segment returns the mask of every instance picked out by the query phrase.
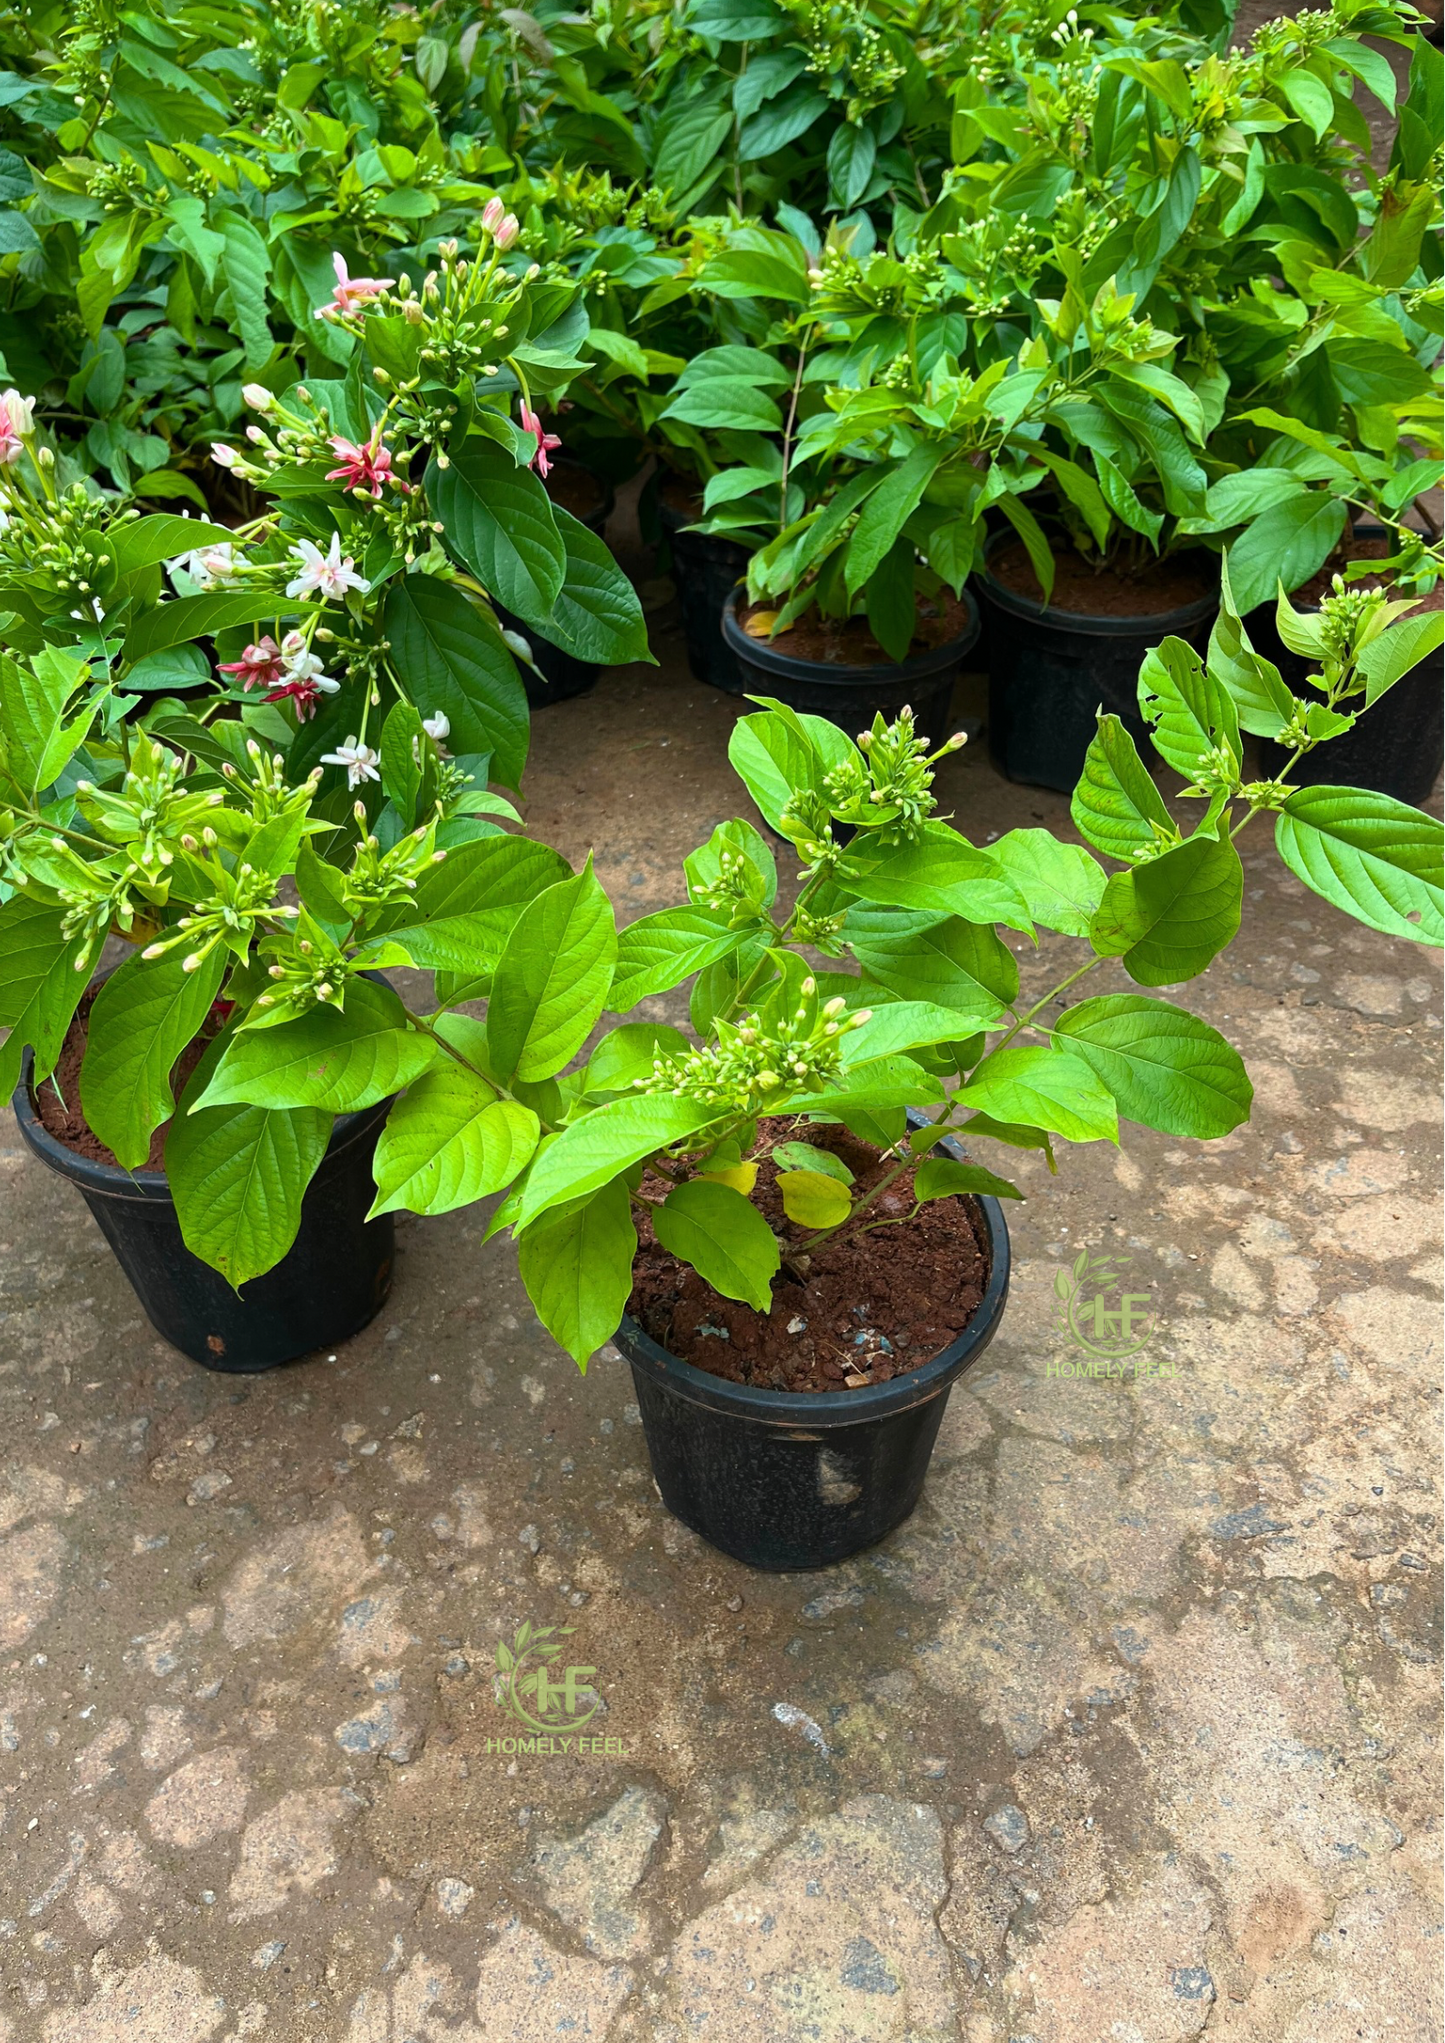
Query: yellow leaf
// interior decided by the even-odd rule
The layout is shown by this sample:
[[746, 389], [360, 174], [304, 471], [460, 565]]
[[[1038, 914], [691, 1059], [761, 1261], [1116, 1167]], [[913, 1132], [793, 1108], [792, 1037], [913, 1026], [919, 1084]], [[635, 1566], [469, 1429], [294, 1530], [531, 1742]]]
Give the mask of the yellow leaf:
[[699, 1172], [699, 1176], [713, 1182], [717, 1182], [736, 1190], [745, 1196], [751, 1195], [758, 1173], [758, 1164], [754, 1162], [745, 1162], [734, 1166], [713, 1169]]
[[852, 1201], [848, 1189], [837, 1180], [820, 1172], [807, 1170], [780, 1173], [777, 1180], [787, 1217], [800, 1225], [817, 1228], [831, 1227], [845, 1219], [851, 1209]]
[[744, 629], [747, 634], [756, 638], [765, 638], [771, 633], [779, 613], [775, 610], [762, 610], [754, 613], [745, 620]]

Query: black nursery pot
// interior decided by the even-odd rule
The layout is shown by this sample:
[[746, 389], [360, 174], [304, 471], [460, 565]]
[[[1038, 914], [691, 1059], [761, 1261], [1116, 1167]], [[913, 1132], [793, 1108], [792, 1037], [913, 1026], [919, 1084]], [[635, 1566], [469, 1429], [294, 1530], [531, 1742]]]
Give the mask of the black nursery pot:
[[[580, 696], [592, 690], [604, 668], [599, 664], [582, 660], [546, 641], [515, 616], [498, 606], [498, 616], [505, 626], [528, 638], [537, 669], [518, 663], [529, 708], [536, 709]], [[615, 495], [610, 485], [583, 464], [563, 456], [551, 459], [551, 472], [561, 478], [583, 478], [591, 484], [597, 500], [591, 509], [571, 513], [600, 538], [615, 507]]]
[[[990, 649], [989, 744], [995, 763], [1013, 781], [1071, 792], [1080, 778], [1099, 710], [1116, 714], [1143, 751], [1148, 734], [1138, 708], [1137, 681], [1145, 651], [1168, 635], [1180, 636], [1202, 651], [1218, 607], [1217, 593], [1157, 615], [1114, 617], [1065, 612], [1002, 585], [985, 569], [974, 581], [987, 622]], [[1013, 539], [1008, 533], [989, 547], [990, 554]]]
[[167, 1179], [161, 1172], [127, 1170], [85, 1158], [49, 1134], [38, 1116], [32, 1092], [33, 1057], [27, 1049], [13, 1102], [21, 1134], [40, 1161], [77, 1186], [156, 1331], [184, 1354], [209, 1369], [229, 1373], [258, 1373], [353, 1337], [373, 1319], [389, 1295], [394, 1261], [394, 1216], [365, 1220], [375, 1194], [371, 1160], [391, 1101], [336, 1118], [326, 1154], [304, 1196], [298, 1236], [281, 1263], [237, 1290], [185, 1246]]
[[954, 686], [979, 635], [978, 609], [965, 590], [966, 628], [956, 639], [899, 663], [852, 665], [803, 659], [784, 651], [782, 643], [750, 638], [738, 620], [744, 593], [736, 589], [727, 601], [722, 620], [723, 635], [742, 672], [745, 694], [770, 696], [801, 712], [821, 715], [852, 735], [870, 727], [877, 712], [891, 723], [905, 705], [910, 706], [918, 732], [939, 744], [951, 734], [950, 707]]
[[724, 537], [687, 530], [692, 518], [659, 495], [657, 513], [671, 552], [673, 576], [681, 609], [688, 666], [696, 679], [732, 694], [743, 694], [747, 687], [731, 647], [722, 636], [722, 616], [729, 596], [746, 573], [750, 555], [747, 548]]
[[998, 1200], [980, 1197], [992, 1265], [983, 1300], [965, 1332], [921, 1368], [885, 1383], [854, 1391], [795, 1393], [758, 1389], [711, 1375], [666, 1351], [626, 1315], [614, 1341], [631, 1368], [654, 1477], [666, 1508], [711, 1544], [751, 1567], [770, 1572], [805, 1572], [832, 1564], [876, 1543], [910, 1516], [917, 1504], [952, 1385], [987, 1349], [1002, 1317], [1008, 1294], [1010, 1255], [1006, 1222]]
[[[1418, 807], [1430, 796], [1445, 759], [1445, 692], [1442, 688], [1441, 657], [1438, 652], [1405, 673], [1376, 704], [1361, 712], [1358, 723], [1349, 731], [1296, 761], [1289, 776], [1294, 784], [1354, 787], [1378, 792]], [[1317, 692], [1304, 679], [1316, 664], [1286, 648], [1277, 631], [1274, 606], [1266, 604], [1251, 614], [1245, 624], [1254, 649], [1277, 666], [1286, 685], [1300, 700], [1319, 700]], [[1262, 744], [1264, 770], [1271, 778], [1283, 772], [1292, 754], [1269, 739]], [[1314, 611], [1319, 607], [1291, 600], [1296, 611]]]

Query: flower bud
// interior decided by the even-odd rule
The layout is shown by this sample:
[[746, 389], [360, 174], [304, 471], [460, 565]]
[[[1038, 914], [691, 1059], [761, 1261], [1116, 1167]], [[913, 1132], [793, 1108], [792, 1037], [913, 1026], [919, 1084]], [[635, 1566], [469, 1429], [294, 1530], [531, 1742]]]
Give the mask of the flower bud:
[[480, 223], [484, 231], [493, 235], [502, 223], [505, 216], [505, 206], [499, 197], [494, 196], [483, 209]]
[[826, 1003], [823, 1010], [824, 1017], [829, 1020], [834, 1019], [846, 1009], [846, 999], [842, 996], [835, 996]]
[[243, 402], [252, 410], [262, 413], [267, 413], [274, 407], [275, 401], [273, 393], [263, 385], [253, 382], [244, 385], [242, 391]]
[[805, 997], [811, 997], [816, 991], [816, 980], [811, 975], [802, 982], [801, 991]]
[[851, 1026], [856, 1029], [861, 1027], [871, 1020], [873, 1011], [865, 1008], [856, 1012], [851, 1018]]
[[520, 222], [514, 214], [508, 213], [501, 221], [494, 233], [495, 244], [499, 251], [504, 251], [515, 242], [520, 231]]
[[198, 969], [203, 961], [200, 953], [190, 953], [183, 959], [183, 970], [187, 973], [192, 973]]

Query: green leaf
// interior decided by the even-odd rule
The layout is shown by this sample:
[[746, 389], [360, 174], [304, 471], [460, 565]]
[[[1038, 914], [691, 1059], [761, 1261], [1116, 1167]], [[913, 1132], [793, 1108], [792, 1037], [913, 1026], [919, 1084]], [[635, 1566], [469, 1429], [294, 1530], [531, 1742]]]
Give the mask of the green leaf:
[[128, 631], [122, 650], [124, 659], [134, 665], [156, 652], [208, 637], [237, 625], [266, 624], [278, 639], [285, 634], [283, 621], [299, 614], [298, 607], [271, 590], [260, 588], [233, 593], [201, 595], [165, 601], [141, 615]]
[[1032, 934], [1032, 927], [1024, 901], [990, 855], [973, 847], [947, 824], [934, 822], [924, 825], [917, 841], [889, 849], [856, 840], [849, 848], [846, 865], [835, 875], [839, 891], [853, 897], [956, 916], [977, 923], [997, 921]]
[[390, 661], [412, 702], [425, 717], [445, 713], [450, 726], [449, 745], [457, 754], [490, 753], [495, 777], [508, 787], [519, 788], [528, 748], [529, 722], [525, 692], [514, 662], [492, 619], [453, 585], [420, 573], [395, 577], [386, 601], [384, 631], [391, 645]]
[[637, 920], [618, 933], [615, 976], [605, 1004], [612, 1012], [626, 1013], [644, 999], [673, 988], [697, 972], [729, 955], [742, 939], [721, 912], [694, 907], [678, 907]]
[[960, 1104], [977, 1108], [995, 1120], [1038, 1128], [1080, 1143], [1103, 1139], [1117, 1142], [1117, 1110], [1112, 1095], [1080, 1057], [1048, 1047], [1031, 1045], [1006, 1047], [989, 1056], [954, 1097]]
[[876, 1058], [852, 1067], [836, 1085], [821, 1093], [799, 1091], [785, 1102], [778, 1101], [778, 1110], [818, 1112], [847, 1121], [849, 1109], [854, 1106], [875, 1114], [890, 1108], [920, 1107], [943, 1100], [944, 1090], [938, 1079], [904, 1054]]
[[770, 433], [781, 433], [784, 418], [775, 400], [749, 380], [719, 376], [709, 381], [685, 386], [660, 416], [707, 429]]
[[[900, 661], [907, 657], [917, 622], [914, 549], [908, 538], [899, 538], [894, 542], [880, 564], [872, 571], [866, 589], [865, 614], [874, 637], [892, 659]], [[931, 734], [936, 743], [944, 734], [936, 731]], [[846, 558], [851, 558], [851, 547]]]
[[1290, 108], [1311, 130], [1317, 142], [1328, 132], [1334, 117], [1334, 97], [1329, 87], [1312, 73], [1300, 67], [1286, 71], [1273, 81], [1282, 92]]
[[406, 914], [413, 918], [389, 930], [383, 942], [401, 947], [410, 962], [427, 969], [489, 974], [499, 960], [511, 930], [524, 907], [548, 887], [570, 876], [562, 856], [528, 839], [503, 835], [464, 843], [422, 876]]
[[854, 1182], [854, 1174], [847, 1164], [832, 1152], [801, 1141], [788, 1141], [774, 1146], [771, 1152], [773, 1163], [788, 1171], [808, 1171], [831, 1177], [846, 1187]]
[[201, 1104], [215, 1106], [236, 1102], [278, 1108], [318, 1107], [330, 1112], [354, 1111], [377, 1102], [412, 1082], [441, 1054], [430, 1035], [405, 1027], [405, 1011], [392, 989], [355, 976], [346, 983], [344, 1012], [321, 1003], [299, 1019], [264, 1029], [241, 1032], [230, 1038]]
[[544, 626], [566, 578], [566, 550], [548, 494], [534, 474], [517, 466], [508, 454], [479, 437], [452, 451], [445, 469], [434, 457], [426, 472], [426, 490], [453, 547], [495, 598], [530, 624]]
[[914, 1198], [923, 1204], [942, 1197], [963, 1194], [1022, 1200], [1025, 1196], [1012, 1182], [979, 1165], [965, 1163], [949, 1157], [930, 1157], [918, 1166], [914, 1179]]
[[891, 550], [941, 462], [945, 450], [940, 446], [920, 445], [884, 477], [865, 502], [848, 545], [844, 582], [850, 598], [869, 580]]
[[194, 972], [186, 972], [179, 948], [148, 964], [134, 953], [106, 980], [90, 1010], [80, 1084], [81, 1103], [90, 1128], [128, 1170], [144, 1165], [153, 1133], [175, 1110], [169, 1077], [178, 1057], [199, 1031], [218, 992], [229, 954], [217, 945]]
[[1290, 591], [1300, 586], [1324, 564], [1343, 534], [1347, 520], [1347, 504], [1320, 488], [1303, 488], [1297, 497], [1267, 509], [1230, 546], [1226, 559], [1236, 607], [1240, 617], [1274, 597], [1279, 580]]
[[1202, 832], [1157, 858], [1110, 877], [1090, 935], [1099, 955], [1120, 956], [1128, 974], [1142, 985], [1157, 986], [1194, 978], [1232, 939], [1239, 927], [1243, 884], [1242, 867], [1232, 843]]
[[1366, 682], [1366, 707], [1372, 706], [1386, 690], [1420, 663], [1438, 652], [1445, 637], [1445, 612], [1434, 610], [1401, 619], [1368, 645], [1358, 658], [1358, 670]]
[[[651, 1218], [658, 1243], [691, 1267], [720, 1295], [746, 1303], [764, 1314], [772, 1309], [771, 1281], [780, 1267], [780, 1245], [762, 1215], [741, 1193], [712, 1179], [694, 1178], [674, 1188]], [[821, 1179], [835, 1192], [841, 1190], [829, 1179]], [[850, 1202], [843, 1193], [845, 1211]]]
[[651, 1078], [655, 1060], [687, 1053], [692, 1047], [681, 1031], [663, 1023], [641, 1022], [615, 1026], [603, 1039], [586, 1065], [583, 1095], [628, 1094], [637, 1078]]
[[612, 983], [618, 946], [611, 903], [594, 876], [590, 854], [583, 872], [548, 889], [527, 905], [511, 930], [493, 982], [487, 1022], [491, 1066], [499, 1080], [510, 1085], [514, 1077], [528, 1083], [554, 1076], [572, 1059], [598, 1019]]
[[1241, 728], [1255, 735], [1277, 738], [1294, 715], [1294, 701], [1276, 666], [1255, 652], [1234, 609], [1227, 567], [1223, 568], [1221, 609], [1211, 632], [1208, 657], [1209, 675], [1229, 689]]
[[233, 544], [236, 536], [231, 529], [204, 521], [172, 514], [155, 514], [124, 524], [110, 534], [107, 542], [113, 549], [117, 573], [124, 575], [209, 545]]
[[756, 297], [781, 300], [799, 306], [808, 304], [812, 295], [803, 248], [784, 235], [753, 226], [734, 232], [729, 247], [706, 263], [696, 280], [702, 289], [726, 298]]
[[84, 957], [85, 941], [81, 936], [67, 941], [60, 928], [65, 910], [16, 893], [0, 906], [0, 1024], [11, 1031], [0, 1050], [0, 1094], [8, 1098], [18, 1081], [23, 1051], [28, 1045], [34, 1051], [34, 1081], [37, 1085], [52, 1073], [73, 1015], [86, 988], [86, 975], [76, 967]]
[[67, 724], [64, 714], [77, 690], [91, 679], [87, 663], [62, 649], [51, 647], [23, 662], [0, 655], [0, 757], [8, 773], [32, 800], [55, 781], [86, 736], [95, 710], [87, 704]]
[[1445, 932], [1442, 916], [1442, 832], [1440, 822], [1386, 795], [1359, 789], [1316, 785], [1291, 793], [1276, 823], [1276, 846], [1289, 869], [1317, 894], [1375, 930], [1438, 946]]
[[1070, 1008], [1055, 1025], [1054, 1036], [1085, 1061], [1114, 1096], [1121, 1115], [1145, 1126], [1178, 1136], [1213, 1140], [1247, 1121], [1254, 1093], [1240, 1056], [1221, 1034], [1197, 1017], [1170, 1004], [1141, 995], [1124, 994], [1088, 1000]]
[[531, 1229], [518, 1243], [520, 1275], [540, 1321], [584, 1371], [589, 1357], [617, 1332], [630, 1294], [637, 1243], [626, 1185], [619, 1180], [605, 1185], [583, 1206]]
[[872, 179], [877, 155], [877, 142], [872, 130], [865, 126], [844, 121], [834, 132], [829, 144], [826, 160], [829, 183], [841, 211], [851, 211], [863, 198]]
[[480, 1076], [448, 1057], [424, 1071], [392, 1109], [377, 1145], [374, 1164], [377, 1193], [371, 1216], [398, 1208], [422, 1214], [441, 1214], [503, 1189], [533, 1157], [541, 1127], [535, 1114], [517, 1101], [501, 1100]]
[[633, 1164], [697, 1131], [718, 1116], [718, 1107], [664, 1094], [627, 1097], [612, 1102], [569, 1124], [538, 1152], [527, 1180], [514, 1225], [518, 1232], [530, 1227], [547, 1208], [560, 1202], [586, 1197]]
[[579, 659], [606, 666], [652, 660], [645, 621], [634, 586], [620, 570], [603, 540], [561, 507], [554, 507], [554, 515], [566, 552], [565, 581], [549, 615], [537, 625], [543, 637]]
[[1216, 754], [1227, 752], [1233, 763], [1233, 780], [1237, 783], [1242, 756], [1237, 715], [1231, 694], [1217, 677], [1207, 673], [1197, 652], [1183, 639], [1168, 637], [1147, 652], [1138, 677], [1138, 698], [1142, 715], [1153, 727], [1153, 742], [1163, 759], [1188, 781], [1193, 781]]
[[918, 997], [952, 1011], [958, 1024], [991, 1023], [1015, 997], [1018, 985], [1017, 967], [1012, 955], [990, 926], [947, 917], [922, 928], [893, 928], [907, 918], [854, 908], [845, 922], [844, 935], [865, 974], [904, 1000]]
[[241, 214], [227, 210], [220, 223], [224, 242], [221, 264], [248, 368], [262, 367], [269, 359], [274, 343], [267, 317], [269, 276], [271, 263], [267, 242], [256, 226]]
[[1133, 739], [1116, 715], [1100, 715], [1096, 734], [1089, 747], [1082, 774], [1071, 799], [1071, 817], [1083, 836], [1099, 851], [1112, 858], [1132, 861], [1178, 839], [1178, 830], [1139, 755]]
[[[862, 1027], [848, 1031], [841, 1040], [842, 1066], [851, 1078], [855, 1065], [937, 1043], [956, 1041], [979, 1016], [964, 1016], [959, 1010], [923, 1000], [887, 1001], [873, 1008], [869, 1020]], [[995, 1004], [988, 1018], [996, 1019], [1002, 1010]]]
[[738, 141], [738, 157], [746, 163], [771, 155], [806, 133], [821, 116], [829, 111], [831, 102], [817, 87], [801, 79], [781, 95], [768, 103], [742, 126]]
[[276, 1266], [292, 1246], [299, 1228], [305, 1191], [327, 1150], [333, 1115], [311, 1107], [288, 1111], [236, 1104], [196, 1108], [220, 1055], [220, 1043], [209, 1048], [182, 1094], [178, 1111], [166, 1133], [165, 1166], [183, 1239], [189, 1250], [223, 1275], [236, 1288]]
[[[1046, 829], [1016, 828], [989, 846], [990, 853], [1025, 900], [1031, 918], [1046, 928], [1078, 937], [1086, 937], [1104, 889], [1106, 874], [1089, 852], [1082, 847], [1062, 842]], [[1017, 973], [1011, 953], [999, 945], [1014, 970], [1013, 985], [1004, 1002], [1011, 1001], [1017, 989]]]
[[846, 1187], [831, 1175], [808, 1169], [799, 1169], [779, 1173], [777, 1183], [787, 1218], [800, 1226], [818, 1229], [834, 1227], [846, 1219], [852, 1208], [852, 1200]]

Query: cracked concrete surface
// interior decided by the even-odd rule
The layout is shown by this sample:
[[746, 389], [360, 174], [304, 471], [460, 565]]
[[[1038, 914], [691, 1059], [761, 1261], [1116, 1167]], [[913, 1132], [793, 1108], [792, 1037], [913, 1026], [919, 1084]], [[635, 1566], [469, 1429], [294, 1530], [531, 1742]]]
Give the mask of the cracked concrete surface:
[[[752, 1576], [667, 1517], [653, 1489], [626, 1368], [605, 1350], [583, 1380], [535, 1322], [505, 1243], [482, 1244], [478, 1213], [401, 1225], [397, 1289], [379, 1321], [346, 1348], [257, 1380], [206, 1374], [155, 1338], [78, 1199], [5, 1133], [0, 1234], [0, 2043], [535, 2043], [565, 2035], [628, 2043], [1142, 2043], [1421, 2043], [1440, 2034], [1437, 1845], [1438, 957], [1356, 929], [1283, 874], [1262, 829], [1245, 835], [1248, 937], [1185, 997], [1244, 1049], [1259, 1095], [1252, 1126], [1207, 1148], [1148, 1133], [1068, 1153], [1056, 1183], [1025, 1158], [1012, 1303], [985, 1365], [954, 1392], [920, 1512], [881, 1547], [818, 1577]], [[629, 917], [676, 898], [682, 854], [741, 803], [724, 755], [735, 705], [685, 679], [673, 634], [662, 671], [609, 675], [594, 696], [537, 717], [527, 822], [575, 860], [587, 850]], [[1109, 1383], [1061, 1376], [1052, 1277], [1084, 1245], [1132, 1255], [1159, 1313], [1152, 1377]], [[591, 1671], [600, 1753], [509, 1756], [492, 1680], [496, 1647], [524, 1622], [572, 1625], [565, 1658]], [[944, 804], [979, 842], [1017, 823], [1065, 823], [1063, 799], [1001, 782], [979, 750], [949, 765]], [[1066, 943], [1047, 935], [1022, 970], [1041, 989]]]

